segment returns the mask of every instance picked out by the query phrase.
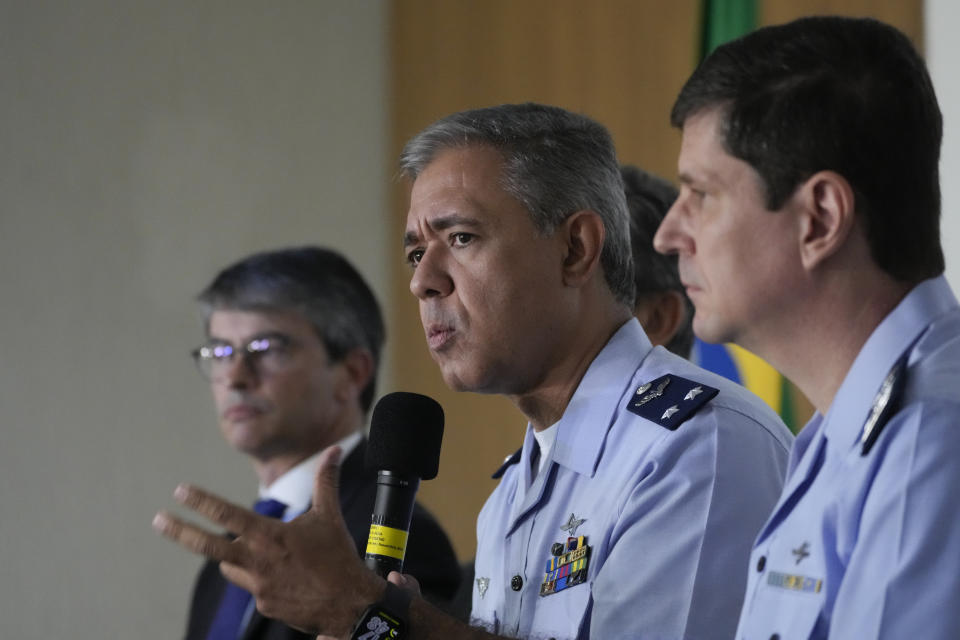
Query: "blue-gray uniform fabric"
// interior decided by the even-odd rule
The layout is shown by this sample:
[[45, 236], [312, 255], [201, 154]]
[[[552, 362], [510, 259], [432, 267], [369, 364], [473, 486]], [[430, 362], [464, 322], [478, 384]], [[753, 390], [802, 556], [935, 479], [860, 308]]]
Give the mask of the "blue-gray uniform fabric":
[[[780, 493], [792, 436], [772, 410], [739, 385], [705, 371], [659, 347], [653, 348], [635, 319], [620, 328], [593, 361], [556, 426], [556, 440], [540, 473], [534, 479], [530, 463], [535, 441], [529, 424], [518, 464], [510, 465], [480, 514], [471, 621], [501, 634], [526, 638], [665, 639], [732, 637], [746, 584], [745, 566], [752, 542]], [[556, 545], [581, 537], [587, 551], [585, 581], [541, 597], [540, 589]], [[666, 375], [688, 380], [680, 397], [663, 402], [648, 420], [627, 408], [652, 390], [643, 386]], [[685, 412], [683, 399], [700, 393], [691, 384], [720, 391], [673, 430], [663, 427]]]
[[[960, 308], [946, 280], [941, 277], [922, 282], [881, 322], [864, 345], [825, 415], [815, 414], [796, 441], [783, 494], [756, 541], [752, 554], [748, 587], [737, 638], [792, 638], [960, 639], [960, 433]], [[903, 358], [906, 364], [903, 394], [889, 419], [873, 428], [882, 430], [865, 456], [861, 436], [886, 376]]]

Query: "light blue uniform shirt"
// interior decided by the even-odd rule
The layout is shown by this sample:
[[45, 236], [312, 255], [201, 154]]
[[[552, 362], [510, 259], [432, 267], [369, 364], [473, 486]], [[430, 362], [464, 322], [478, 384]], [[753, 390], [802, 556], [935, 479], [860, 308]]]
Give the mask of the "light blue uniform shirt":
[[[752, 550], [747, 593], [736, 637], [754, 639], [833, 638], [960, 639], [960, 456], [960, 308], [944, 277], [921, 282], [876, 328], [856, 358], [825, 417], [817, 413], [796, 440], [785, 490]], [[885, 424], [870, 452], [862, 456], [861, 434], [883, 380], [902, 356], [907, 354], [906, 382], [899, 408]]]
[[[701, 369], [659, 347], [653, 349], [637, 321], [632, 320], [619, 329], [589, 367], [556, 427], [556, 438], [541, 471], [535, 478], [530, 465], [535, 442], [529, 425], [518, 464], [509, 467], [479, 516], [472, 621], [500, 634], [526, 638], [663, 639], [730, 637], [734, 631], [746, 579], [744, 568], [752, 542], [779, 495], [792, 436], [768, 406], [741, 387]], [[719, 389], [719, 393], [673, 431], [626, 409], [639, 387], [668, 373]], [[554, 545], [583, 535], [589, 551], [584, 582], [542, 597], [539, 592]]]

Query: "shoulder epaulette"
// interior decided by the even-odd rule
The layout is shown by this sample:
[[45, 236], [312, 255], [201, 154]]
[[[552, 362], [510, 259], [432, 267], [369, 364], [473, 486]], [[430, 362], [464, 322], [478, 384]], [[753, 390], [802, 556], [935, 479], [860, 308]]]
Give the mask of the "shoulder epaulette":
[[689, 380], [673, 374], [667, 374], [639, 387], [629, 401], [627, 407], [629, 411], [654, 422], [669, 430], [676, 430], [681, 424], [692, 416], [710, 400], [718, 394], [719, 390], [704, 384]]
[[874, 445], [887, 421], [899, 407], [902, 394], [905, 384], [909, 349], [894, 365], [888, 373], [873, 401], [870, 414], [861, 431], [862, 456], [866, 456]]
[[515, 452], [507, 457], [499, 468], [491, 476], [492, 479], [499, 479], [511, 465], [518, 463], [521, 457], [522, 447]]

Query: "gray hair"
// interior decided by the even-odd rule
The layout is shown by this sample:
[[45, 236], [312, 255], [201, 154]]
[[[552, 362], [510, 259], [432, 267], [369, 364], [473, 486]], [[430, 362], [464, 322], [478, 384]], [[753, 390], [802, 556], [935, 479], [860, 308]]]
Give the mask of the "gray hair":
[[374, 361], [374, 374], [360, 395], [361, 406], [364, 411], [369, 409], [376, 391], [376, 371], [385, 337], [385, 330], [379, 305], [365, 280], [343, 256], [333, 250], [317, 247], [301, 247], [262, 252], [251, 255], [223, 269], [198, 296], [206, 330], [213, 312], [217, 310], [238, 310], [261, 311], [294, 310], [303, 314], [311, 323], [323, 343], [332, 362], [338, 362], [355, 348], [363, 348], [369, 351]]
[[607, 284], [617, 300], [632, 307], [634, 300], [634, 287], [628, 212], [613, 142], [607, 129], [592, 119], [557, 107], [532, 103], [503, 105], [459, 112], [437, 121], [412, 138], [405, 146], [400, 157], [401, 174], [413, 181], [444, 150], [486, 145], [495, 149], [503, 156], [502, 188], [526, 208], [536, 229], [543, 234], [550, 234], [572, 214], [585, 209], [597, 212], [603, 223], [606, 236], [600, 259]]

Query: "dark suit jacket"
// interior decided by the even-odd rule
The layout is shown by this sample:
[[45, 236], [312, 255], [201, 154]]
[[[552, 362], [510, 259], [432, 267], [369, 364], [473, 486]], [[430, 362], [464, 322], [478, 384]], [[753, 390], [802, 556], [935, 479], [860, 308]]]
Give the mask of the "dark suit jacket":
[[[431, 515], [417, 503], [413, 512], [403, 572], [411, 574], [419, 580], [425, 597], [442, 606], [451, 599], [457, 589], [459, 578], [459, 567], [452, 547], [445, 533]], [[340, 478], [340, 501], [346, 524], [361, 556], [365, 553], [376, 492], [376, 473], [366, 471], [364, 465], [365, 440], [343, 461]], [[188, 621], [185, 640], [204, 640], [216, 611], [226, 583], [216, 563], [208, 562], [201, 569], [195, 585]], [[242, 636], [242, 640], [312, 640], [316, 636], [304, 634], [254, 611], [250, 622]]]

